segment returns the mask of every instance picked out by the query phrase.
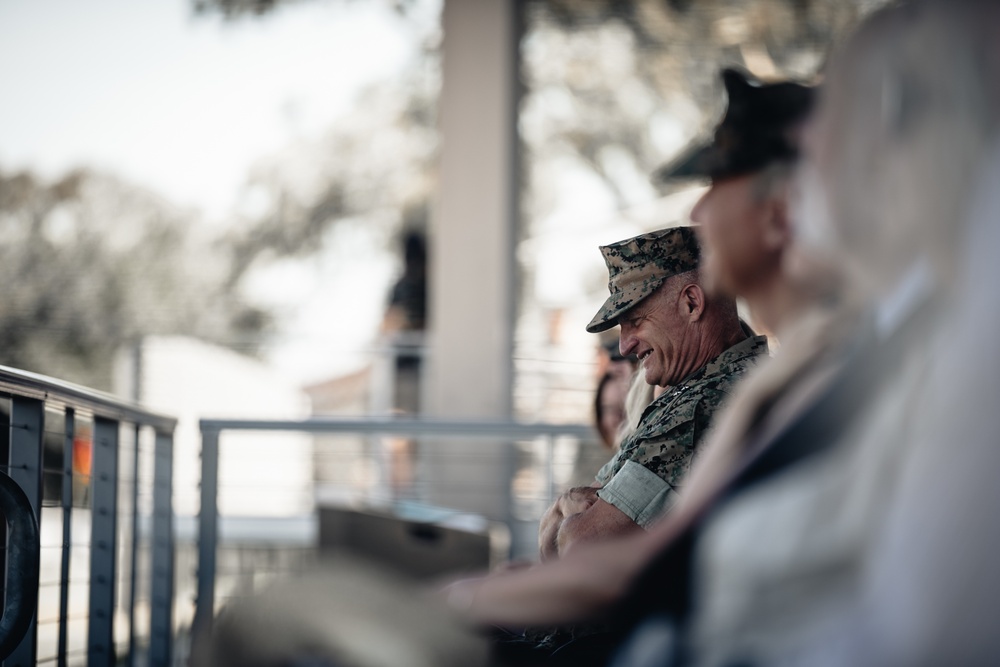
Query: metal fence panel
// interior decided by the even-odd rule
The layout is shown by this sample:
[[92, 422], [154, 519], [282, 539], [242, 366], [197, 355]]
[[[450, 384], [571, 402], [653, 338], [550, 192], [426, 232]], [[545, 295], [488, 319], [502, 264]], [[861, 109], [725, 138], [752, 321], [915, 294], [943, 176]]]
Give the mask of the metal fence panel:
[[[220, 463], [220, 439], [232, 432], [290, 432], [358, 438], [361, 458], [371, 459], [382, 435], [398, 435], [414, 440], [416, 450], [427, 450], [426, 463], [435, 464], [446, 458], [471, 468], [489, 466], [506, 487], [494, 495], [505, 505], [492, 516], [473, 516], [469, 510], [423, 500], [426, 479], [413, 487], [413, 501], [389, 501], [393, 511], [419, 533], [433, 530], [418, 523], [451, 518], [483, 519], [482, 525], [472, 529], [469, 520], [463, 523], [468, 530], [489, 530], [499, 544], [506, 542], [505, 556], [522, 555], [536, 540], [538, 516], [551, 501], [554, 490], [553, 452], [561, 441], [588, 442], [596, 436], [590, 425], [418, 419], [316, 417], [303, 420], [201, 420], [202, 440], [201, 506], [198, 515], [198, 570], [194, 633], [208, 632], [216, 608], [253, 591], [268, 579], [318, 555], [319, 544], [309, 534], [321, 502], [313, 489], [312, 514], [279, 517], [226, 514], [239, 504], [232, 501], [250, 483], [223, 479]], [[444, 481], [468, 495], [482, 490], [481, 482], [461, 477]], [[515, 466], [534, 465], [538, 470], [531, 476], [514, 477]], [[273, 485], [258, 486], [254, 479], [257, 496], [283, 492]], [[460, 447], [449, 449], [441, 445], [457, 440]], [[495, 460], [505, 461], [505, 469], [496, 471]], [[372, 498], [377, 507], [384, 506], [385, 498]], [[293, 539], [291, 525], [300, 528]], [[407, 513], [419, 508], [418, 517]], [[513, 486], [518, 486], [517, 499], [513, 494]], [[235, 442], [222, 447], [226, 452]]]
[[[5, 576], [0, 576], [0, 595], [8, 605], [16, 598], [30, 600], [31, 624], [23, 639], [4, 660], [2, 665], [108, 665], [117, 663], [116, 651], [128, 650], [124, 643], [114, 646], [116, 587], [131, 583], [126, 620], [132, 633], [148, 620], [151, 634], [148, 661], [136, 639], [128, 661], [168, 666], [173, 658], [174, 549], [172, 495], [172, 436], [177, 420], [107, 394], [45, 376], [0, 366], [0, 463], [20, 500], [5, 514], [12, 527]], [[135, 468], [119, 472], [120, 429], [125, 425], [156, 436], [150, 471], [140, 479]], [[123, 515], [119, 516], [119, 485], [124, 489], [131, 473], [131, 496], [122, 496]], [[145, 521], [152, 509], [141, 510], [137, 499], [151, 497], [155, 512]], [[13, 541], [30, 522], [30, 541]], [[23, 614], [9, 616], [19, 621], [18, 637], [26, 624]], [[124, 539], [124, 556], [118, 563], [117, 542]], [[147, 554], [153, 562], [149, 567], [137, 567]], [[0, 540], [8, 534], [4, 522], [0, 522]], [[150, 591], [149, 606], [139, 597]]]

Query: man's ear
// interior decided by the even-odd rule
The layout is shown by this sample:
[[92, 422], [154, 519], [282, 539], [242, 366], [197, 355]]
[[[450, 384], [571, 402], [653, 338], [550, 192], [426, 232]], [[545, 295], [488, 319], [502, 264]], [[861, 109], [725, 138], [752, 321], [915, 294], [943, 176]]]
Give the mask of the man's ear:
[[791, 241], [791, 226], [789, 218], [789, 185], [785, 185], [778, 193], [767, 200], [768, 211], [762, 222], [761, 235], [764, 246], [769, 250], [780, 252], [789, 246]]
[[695, 322], [699, 320], [704, 312], [706, 301], [705, 293], [699, 285], [694, 282], [685, 286], [680, 293], [680, 304], [682, 311], [682, 315], [691, 322]]

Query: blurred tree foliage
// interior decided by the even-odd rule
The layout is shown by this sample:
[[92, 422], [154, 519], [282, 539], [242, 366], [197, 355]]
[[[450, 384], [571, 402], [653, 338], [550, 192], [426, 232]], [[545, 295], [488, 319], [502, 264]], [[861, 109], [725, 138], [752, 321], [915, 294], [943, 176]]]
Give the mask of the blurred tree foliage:
[[[546, 239], [562, 238], [573, 225], [596, 224], [660, 196], [647, 176], [693, 138], [708, 131], [723, 110], [720, 67], [738, 65], [763, 78], [815, 79], [832, 45], [864, 16], [886, 0], [519, 0], [524, 29], [520, 46], [522, 94], [518, 122], [522, 152], [518, 300], [519, 320], [518, 353], [523, 358], [545, 358], [546, 307], [562, 308], [566, 303], [545, 304], [540, 269], [552, 259]], [[265, 206], [243, 226], [240, 270], [280, 248], [315, 248], [332, 226], [354, 223], [389, 232], [398, 229], [409, 207], [423, 212], [433, 189], [437, 143], [436, 110], [440, 37], [420, 22], [431, 0], [381, 0], [428, 35], [424, 56], [411, 72], [368, 92], [357, 104], [355, 114], [333, 126], [325, 139], [288, 153], [254, 174], [250, 189]], [[250, 20], [309, 0], [190, 0], [197, 15]], [[594, 188], [594, 201], [611, 202], [614, 212], [602, 207], [582, 211], [596, 220], [566, 222], [582, 189]], [[579, 290], [566, 300], [604, 292], [606, 277], [602, 268], [591, 276], [564, 274]], [[558, 392], [544, 391], [535, 408], [554, 397]]]
[[[371, 85], [359, 93], [350, 110], [334, 122], [322, 136], [305, 138], [258, 162], [247, 177], [232, 232], [225, 239], [231, 253], [229, 285], [234, 288], [243, 277], [282, 259], [323, 256], [335, 227], [355, 227], [376, 238], [384, 248], [394, 250], [407, 231], [425, 231], [435, 175], [435, 161], [438, 142], [436, 111], [440, 80], [439, 61], [440, 27], [433, 13], [428, 16], [426, 0], [381, 0], [408, 23], [415, 33], [420, 47], [417, 57], [398, 75]], [[301, 0], [190, 0], [195, 14], [204, 17], [217, 15], [228, 21], [257, 18], [285, 6], [292, 7]], [[339, 0], [348, 5], [359, 0]]]
[[259, 163], [248, 175], [242, 198], [244, 212], [226, 240], [232, 249], [231, 284], [253, 269], [275, 259], [307, 256], [321, 251], [333, 226], [357, 225], [379, 238], [387, 248], [401, 227], [425, 229], [429, 196], [433, 192], [434, 160], [437, 151], [436, 96], [439, 84], [438, 70], [423, 59], [390, 84], [372, 86], [361, 93], [350, 112], [342, 117], [322, 136], [301, 141]]
[[[261, 16], [269, 13], [283, 5], [296, 4], [304, 0], [191, 0], [194, 12], [199, 15], [220, 14], [228, 19], [250, 16]], [[405, 14], [418, 0], [383, 0], [401, 14]], [[360, 0], [341, 0], [347, 2], [356, 2]]]
[[[814, 78], [832, 43], [882, 0], [565, 0], [521, 0], [526, 28], [522, 48], [522, 75], [525, 93], [520, 123], [526, 157], [524, 235], [530, 234], [531, 221], [544, 218], [558, 203], [549, 187], [549, 172], [568, 159], [594, 172], [624, 208], [652, 196], [644, 177], [693, 135], [706, 130], [721, 110], [719, 67], [740, 64], [762, 77]], [[308, 0], [191, 0], [196, 15], [220, 15], [229, 21], [261, 15]], [[412, 131], [425, 138], [433, 117], [435, 88], [405, 86], [394, 94], [411, 96], [398, 120], [393, 132], [402, 137], [412, 119]], [[294, 205], [334, 213], [342, 203], [345, 191], [356, 187], [342, 170], [325, 171], [333, 180], [314, 188], [312, 204], [305, 204], [300, 192]], [[340, 161], [370, 161], [368, 140], [351, 139], [342, 128], [328, 146]], [[415, 16], [420, 0], [382, 0], [403, 16]], [[432, 172], [432, 162], [405, 164]], [[438, 40], [428, 40], [428, 53], [436, 50]], [[388, 161], [382, 167], [395, 170], [399, 164]]]
[[[583, 188], [598, 189], [613, 210], [602, 208], [579, 226], [612, 219], [661, 196], [648, 176], [696, 137], [708, 133], [723, 111], [724, 99], [719, 71], [725, 66], [741, 66], [764, 78], [792, 78], [814, 81], [832, 45], [878, 3], [868, 0], [531, 0], [524, 3], [525, 31], [521, 46], [521, 73], [524, 89], [519, 121], [524, 157], [521, 236], [525, 239], [559, 236], [567, 231], [560, 219], [571, 193]], [[546, 257], [526, 255], [520, 266], [525, 287], [520, 303], [524, 314], [533, 307], [535, 276]], [[591, 275], [577, 277], [581, 294], [602, 294], [607, 277], [601, 267]]]
[[200, 237], [193, 216], [177, 209], [147, 191], [96, 171], [78, 170], [53, 183], [26, 172], [0, 174], [0, 280], [6, 286], [0, 305], [0, 363], [57, 377], [105, 390], [111, 387], [111, 361], [117, 349], [147, 334], [189, 334], [250, 352], [270, 325], [268, 315], [239, 299], [227, 286], [233, 275], [226, 263], [225, 244]]
[[[882, 3], [875, 0], [584, 0], [532, 0], [526, 3], [528, 28], [522, 46], [522, 74], [527, 92], [522, 117], [528, 161], [537, 168], [545, 162], [565, 157], [581, 162], [603, 180], [623, 209], [652, 194], [628, 183], [637, 174], [644, 177], [696, 135], [707, 131], [722, 111], [723, 101], [719, 71], [724, 66], [741, 66], [762, 77], [814, 80], [832, 44], [871, 9]], [[545, 216], [544, 204], [528, 217]]]
[[[318, 255], [334, 226], [360, 225], [382, 237], [387, 248], [400, 227], [424, 227], [437, 141], [435, 108], [439, 80], [434, 29], [425, 46], [429, 59], [420, 59], [399, 81], [373, 87], [361, 94], [352, 113], [341, 119], [323, 137], [306, 139], [260, 162], [248, 175], [241, 204], [227, 227], [213, 233], [194, 212], [182, 211], [151, 193], [107, 174], [81, 168], [51, 183], [29, 172], [0, 174], [0, 277], [8, 287], [0, 304], [0, 363], [103, 389], [111, 388], [112, 359], [119, 349], [151, 334], [190, 335], [250, 354], [259, 353], [276, 327], [275, 310], [254, 304], [244, 290], [246, 279], [255, 271], [282, 260]], [[267, 11], [274, 3], [261, 2], [256, 10], [238, 3], [217, 5], [226, 16]], [[394, 3], [403, 14], [411, 2]]]
[[[179, 211], [142, 189], [100, 173], [82, 170], [50, 183], [28, 173], [0, 173], [0, 259], [9, 294], [0, 305], [0, 362], [104, 388], [109, 387], [109, 362], [116, 349], [147, 334], [189, 334], [253, 353], [270, 327], [270, 316], [241, 297], [240, 283], [254, 268], [273, 260], [315, 254], [333, 226], [356, 224], [383, 234], [387, 246], [401, 226], [423, 227], [433, 186], [437, 144], [436, 103], [439, 86], [439, 31], [422, 23], [421, 0], [381, 0], [424, 33], [424, 52], [406, 73], [366, 91], [325, 136], [295, 145], [257, 166], [248, 178], [244, 210], [223, 237], [207, 239], [191, 213]], [[677, 146], [678, 137], [704, 128], [719, 104], [715, 72], [722, 63], [743, 64], [763, 75], [806, 75], [818, 68], [829, 42], [878, 2], [859, 0], [531, 0], [524, 3], [522, 138], [526, 154], [524, 235], [558, 205], [547, 179], [571, 160], [593, 172], [625, 207], [650, 194], [635, 185]], [[201, 15], [220, 14], [228, 20], [261, 15], [301, 0], [192, 0], [192, 8]]]
[[[523, 95], [519, 120], [523, 154], [521, 239], [543, 231], [545, 221], [565, 203], [557, 181], [570, 171], [585, 172], [624, 210], [658, 196], [647, 176], [697, 134], [707, 131], [722, 110], [720, 67], [739, 64], [762, 77], [814, 78], [832, 44], [863, 16], [885, 0], [521, 0], [525, 30], [521, 45]], [[357, 102], [355, 114], [334, 126], [325, 139], [287, 152], [253, 175], [250, 188], [264, 204], [262, 212], [244, 226], [240, 268], [278, 248], [313, 248], [332, 223], [354, 222], [393, 231], [405, 216], [400, 213], [415, 204], [423, 212], [435, 178], [436, 108], [440, 36], [420, 23], [428, 0], [381, 0], [426, 33], [424, 57], [402, 76], [373, 89]], [[202, 16], [220, 16], [227, 20], [250, 19], [309, 0], [191, 0], [193, 11]], [[531, 301], [532, 265], [522, 264], [523, 308]]]

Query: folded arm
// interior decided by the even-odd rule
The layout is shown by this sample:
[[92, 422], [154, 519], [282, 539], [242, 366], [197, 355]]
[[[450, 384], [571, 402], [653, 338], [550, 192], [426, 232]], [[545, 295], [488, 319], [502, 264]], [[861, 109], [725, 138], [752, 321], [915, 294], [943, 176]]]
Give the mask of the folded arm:
[[636, 531], [638, 527], [633, 520], [617, 508], [598, 497], [599, 487], [574, 487], [560, 496], [541, 519], [539, 526], [539, 546], [541, 560], [548, 561], [563, 555], [574, 545], [589, 541], [594, 541], [623, 536]]
[[630, 461], [611, 480], [606, 487], [576, 487], [561, 495], [540, 521], [539, 536], [540, 557], [544, 562], [559, 557], [575, 546], [583, 543], [622, 537], [651, 527], [676, 502], [677, 494], [671, 485], [641, 465]]

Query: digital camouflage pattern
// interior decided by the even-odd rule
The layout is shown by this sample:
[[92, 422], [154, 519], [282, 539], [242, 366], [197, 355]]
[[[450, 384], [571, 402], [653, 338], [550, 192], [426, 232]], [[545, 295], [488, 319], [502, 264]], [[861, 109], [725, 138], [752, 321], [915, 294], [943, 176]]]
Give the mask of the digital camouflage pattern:
[[665, 280], [675, 275], [697, 269], [700, 256], [700, 250], [694, 229], [690, 227], [673, 227], [641, 235], [600, 248], [609, 272], [609, 288], [610, 296], [585, 329], [591, 333], [597, 333], [615, 326], [619, 317], [655, 291]]
[[637, 429], [623, 441], [618, 454], [598, 472], [596, 479], [603, 487], [630, 460], [642, 465], [661, 478], [676, 491], [680, 486], [690, 467], [696, 450], [712, 423], [717, 410], [743, 376], [769, 353], [765, 336], [752, 336], [729, 348], [676, 386], [669, 388], [645, 409]]

